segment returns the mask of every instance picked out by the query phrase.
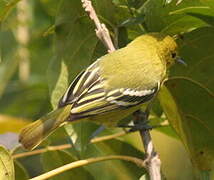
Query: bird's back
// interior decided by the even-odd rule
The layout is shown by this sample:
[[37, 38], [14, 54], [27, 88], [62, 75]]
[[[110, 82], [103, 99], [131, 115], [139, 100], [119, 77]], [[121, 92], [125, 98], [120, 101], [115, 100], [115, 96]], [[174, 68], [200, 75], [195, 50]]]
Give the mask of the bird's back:
[[101, 67], [100, 72], [105, 80], [107, 79], [105, 84], [107, 89], [112, 87], [116, 87], [131, 88], [139, 90], [144, 90], [153, 88], [159, 83], [163, 80], [166, 74], [166, 66], [162, 63], [161, 56], [158, 52], [158, 48], [154, 44], [150, 44], [145, 42], [143, 42], [138, 45], [132, 46], [131, 45], [124, 48], [118, 50], [112, 53], [102, 57], [99, 62]]

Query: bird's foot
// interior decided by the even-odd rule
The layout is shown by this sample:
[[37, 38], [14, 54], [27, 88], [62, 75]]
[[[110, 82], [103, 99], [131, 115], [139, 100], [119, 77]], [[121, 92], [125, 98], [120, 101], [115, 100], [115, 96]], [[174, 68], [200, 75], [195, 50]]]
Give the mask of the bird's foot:
[[145, 131], [146, 130], [152, 130], [153, 128], [153, 126], [151, 126], [147, 123], [150, 121], [146, 120], [148, 121], [142, 121], [142, 123], [140, 123], [133, 125], [118, 125], [118, 127], [125, 128], [129, 128], [128, 132], [132, 132], [141, 130]]

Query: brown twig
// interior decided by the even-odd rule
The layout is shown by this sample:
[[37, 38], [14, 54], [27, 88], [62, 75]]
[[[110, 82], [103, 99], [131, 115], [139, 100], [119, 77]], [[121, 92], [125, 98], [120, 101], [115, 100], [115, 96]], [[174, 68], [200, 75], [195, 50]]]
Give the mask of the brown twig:
[[[12, 156], [14, 159], [21, 158], [25, 157], [39, 154], [44, 153], [48, 151], [64, 150], [65, 149], [71, 148], [73, 146], [70, 144], [61, 144], [63, 145], [51, 146], [46, 147], [48, 148], [36, 149], [37, 150], [27, 152], [19, 153], [12, 155]], [[96, 143], [105, 141], [113, 139], [118, 137], [123, 136], [129, 133], [130, 132], [123, 132], [125, 131], [117, 133], [116, 133], [112, 135], [108, 135], [100, 137], [95, 138], [90, 141], [90, 143]]]
[[70, 163], [55, 169], [41, 175], [31, 179], [29, 180], [44, 180], [52, 177], [62, 173], [68, 170], [75, 168], [84, 166], [90, 164], [103, 161], [110, 160], [121, 160], [128, 161], [134, 163], [140, 167], [145, 167], [144, 163], [145, 162], [140, 159], [135, 157], [127, 156], [113, 155], [109, 155], [111, 156], [97, 157], [91, 158], [77, 161]]
[[[139, 130], [139, 131], [142, 141], [143, 142], [146, 155], [145, 163], [147, 170], [148, 168], [149, 175], [151, 180], [161, 180], [161, 174], [160, 172], [161, 162], [159, 158], [159, 156], [155, 150], [154, 147], [151, 137], [149, 129], [141, 129], [143, 130]], [[144, 124], [146, 124], [148, 120], [149, 112], [147, 111], [144, 113], [139, 110], [140, 111], [137, 111], [133, 114], [135, 118], [134, 121], [135, 125]]]
[[81, 0], [83, 5], [83, 9], [84, 8], [86, 12], [88, 12], [90, 18], [94, 21], [96, 28], [95, 30], [96, 32], [97, 37], [101, 40], [108, 50], [109, 53], [115, 51], [115, 48], [112, 41], [108, 30], [105, 25], [106, 24], [100, 23], [100, 22], [98, 18], [94, 9], [90, 0]]

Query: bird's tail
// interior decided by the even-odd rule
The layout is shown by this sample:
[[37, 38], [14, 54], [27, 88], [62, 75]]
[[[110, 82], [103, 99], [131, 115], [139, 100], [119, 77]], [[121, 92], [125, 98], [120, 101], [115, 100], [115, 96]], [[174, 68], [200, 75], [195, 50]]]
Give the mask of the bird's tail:
[[71, 108], [72, 105], [68, 105], [66, 106], [53, 111], [34, 122], [23, 128], [19, 136], [19, 141], [26, 149], [31, 150], [35, 148], [37, 146], [47, 137], [58, 127], [59, 127], [67, 122], [66, 121], [69, 116]]

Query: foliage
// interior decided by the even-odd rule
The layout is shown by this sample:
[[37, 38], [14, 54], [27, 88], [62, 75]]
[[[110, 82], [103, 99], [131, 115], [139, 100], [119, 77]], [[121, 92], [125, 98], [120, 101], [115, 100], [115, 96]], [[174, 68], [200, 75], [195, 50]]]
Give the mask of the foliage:
[[[113, 154], [122, 155], [128, 155], [142, 158], [142, 146], [137, 133], [132, 134], [93, 144], [89, 143], [94, 132], [99, 126], [88, 122], [82, 122], [59, 129], [43, 143], [43, 148], [52, 145], [59, 145], [74, 142], [74, 147], [65, 150], [49, 151], [30, 157], [25, 157], [12, 161], [12, 155], [24, 152], [11, 137], [7, 135], [7, 143], [2, 143], [3, 133], [12, 132], [17, 133], [19, 128], [30, 122], [26, 119], [35, 119], [55, 108], [59, 99], [65, 91], [69, 84], [79, 72], [101, 56], [108, 53], [96, 36], [94, 24], [85, 13], [80, 0], [63, 0], [59, 1], [53, 0], [27, 1], [28, 8], [29, 18], [24, 25], [17, 21], [17, 17], [21, 13], [18, 5], [22, 0], [0, 1], [0, 113], [11, 116], [0, 115], [0, 122], [0, 144], [10, 144], [10, 152], [3, 147], [0, 148], [0, 178], [9, 179], [27, 179], [76, 160]], [[162, 32], [176, 37], [180, 47], [180, 56], [187, 62], [188, 66], [175, 65], [172, 69], [169, 77], [161, 91], [153, 107], [151, 118], [151, 124], [165, 126], [155, 129], [153, 135], [155, 140], [157, 137], [159, 142], [155, 143], [157, 150], [161, 155], [163, 170], [163, 176], [167, 179], [195, 179], [201, 173], [214, 171], [214, 133], [213, 111], [214, 103], [213, 99], [214, 83], [213, 75], [214, 41], [214, 0], [167, 1], [163, 0], [91, 0], [101, 21], [106, 25], [117, 48], [122, 47], [139, 35], [148, 32]], [[138, 179], [147, 172], [141, 169], [134, 164], [118, 160], [119, 161], [108, 161], [97, 163], [67, 171], [51, 179], [116, 179]], [[20, 72], [22, 59], [19, 53], [21, 48], [25, 48], [29, 55], [28, 67], [30, 72], [25, 81], [21, 80]], [[29, 39], [25, 45], [19, 40], [17, 29], [21, 26], [25, 28], [29, 34]], [[109, 135], [122, 131], [118, 129], [106, 129], [99, 136]], [[183, 166], [179, 165], [179, 156], [183, 156]], [[173, 146], [179, 147], [179, 151], [174, 149]]]

